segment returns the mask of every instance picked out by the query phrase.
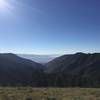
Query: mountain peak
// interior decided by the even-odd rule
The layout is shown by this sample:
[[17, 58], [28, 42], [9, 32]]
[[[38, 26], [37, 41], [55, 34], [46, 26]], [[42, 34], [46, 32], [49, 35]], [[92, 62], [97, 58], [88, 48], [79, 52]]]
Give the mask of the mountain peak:
[[85, 55], [86, 53], [81, 52], [77, 52], [76, 55]]

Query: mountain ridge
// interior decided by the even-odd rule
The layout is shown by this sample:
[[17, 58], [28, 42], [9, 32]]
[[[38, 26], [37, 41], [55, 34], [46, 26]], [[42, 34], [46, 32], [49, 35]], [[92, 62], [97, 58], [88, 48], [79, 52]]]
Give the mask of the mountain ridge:
[[0, 85], [6, 85], [10, 84], [11, 86], [13, 85], [17, 85], [19, 84], [23, 86], [23, 85], [27, 85], [37, 87], [100, 87], [100, 66], [100, 53], [87, 53], [89, 54], [78, 52], [80, 53], [64, 55], [56, 58], [53, 60], [43, 65], [35, 62], [34, 61], [23, 58], [11, 53], [1, 54], [0, 55]]

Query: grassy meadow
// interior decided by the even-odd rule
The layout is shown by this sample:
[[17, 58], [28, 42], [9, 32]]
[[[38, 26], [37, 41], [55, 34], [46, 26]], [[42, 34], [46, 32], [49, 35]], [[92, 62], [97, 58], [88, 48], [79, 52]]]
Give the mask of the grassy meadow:
[[0, 100], [100, 100], [100, 90], [99, 88], [95, 89], [97, 88], [40, 88], [24, 87], [0, 87]]

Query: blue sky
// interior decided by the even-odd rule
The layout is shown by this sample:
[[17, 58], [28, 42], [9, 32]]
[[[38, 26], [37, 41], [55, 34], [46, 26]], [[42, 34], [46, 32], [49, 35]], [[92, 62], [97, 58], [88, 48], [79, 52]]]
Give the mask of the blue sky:
[[2, 4], [0, 4], [0, 52], [9, 52], [18, 53], [37, 54], [62, 54], [80, 52], [99, 52], [100, 50], [100, 0], [3, 0], [6, 1]]

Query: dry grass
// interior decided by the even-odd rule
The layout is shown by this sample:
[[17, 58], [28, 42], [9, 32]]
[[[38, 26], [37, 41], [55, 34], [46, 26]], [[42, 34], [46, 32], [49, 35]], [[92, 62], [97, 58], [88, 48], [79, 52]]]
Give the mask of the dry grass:
[[0, 87], [0, 100], [100, 100], [100, 89], [92, 88], [88, 89], [90, 88], [39, 88], [23, 87], [13, 87], [15, 88], [9, 87]]

